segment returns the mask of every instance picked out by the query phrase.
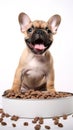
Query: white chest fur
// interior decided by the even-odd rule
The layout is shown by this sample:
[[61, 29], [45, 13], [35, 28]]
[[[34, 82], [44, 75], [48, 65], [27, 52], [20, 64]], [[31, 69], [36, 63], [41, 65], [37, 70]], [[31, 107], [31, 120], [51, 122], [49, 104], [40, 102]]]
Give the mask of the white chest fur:
[[26, 66], [23, 68], [22, 75], [23, 79], [22, 77], [23, 81], [23, 84], [25, 84], [31, 88], [35, 88], [34, 87], [35, 84], [35, 87], [40, 86], [45, 83], [46, 83], [47, 77], [49, 73], [49, 62], [47, 57], [45, 56], [37, 56], [33, 55], [35, 56], [31, 55], [27, 58]]
[[32, 56], [27, 64], [27, 67], [26, 68], [28, 69], [27, 74], [32, 75], [30, 76], [34, 76], [37, 75], [35, 76], [43, 75], [47, 75], [47, 74], [49, 70], [49, 62], [48, 62], [46, 57], [44, 56], [33, 56], [33, 58]]

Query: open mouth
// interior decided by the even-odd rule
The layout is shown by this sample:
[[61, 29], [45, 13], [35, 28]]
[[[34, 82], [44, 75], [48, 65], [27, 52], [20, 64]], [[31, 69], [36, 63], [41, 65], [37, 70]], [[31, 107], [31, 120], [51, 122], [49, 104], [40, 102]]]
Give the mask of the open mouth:
[[36, 39], [38, 40], [34, 40], [36, 41], [32, 43], [31, 42], [27, 42], [26, 40], [27, 45], [32, 51], [33, 52], [36, 54], [41, 54], [45, 52], [49, 47], [49, 46], [44, 44], [46, 43], [41, 39]]

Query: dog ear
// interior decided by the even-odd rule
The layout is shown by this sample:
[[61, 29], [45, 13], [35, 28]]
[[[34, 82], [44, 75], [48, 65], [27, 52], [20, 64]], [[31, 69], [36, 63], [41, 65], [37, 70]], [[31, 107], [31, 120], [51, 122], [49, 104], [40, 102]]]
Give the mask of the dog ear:
[[57, 32], [57, 30], [60, 24], [61, 20], [61, 19], [60, 15], [56, 15], [58, 14], [54, 15], [48, 20], [48, 24], [53, 34], [56, 34]]
[[22, 13], [19, 14], [18, 19], [20, 25], [20, 29], [22, 33], [24, 33], [27, 27], [27, 26], [31, 21], [28, 15], [22, 12]]

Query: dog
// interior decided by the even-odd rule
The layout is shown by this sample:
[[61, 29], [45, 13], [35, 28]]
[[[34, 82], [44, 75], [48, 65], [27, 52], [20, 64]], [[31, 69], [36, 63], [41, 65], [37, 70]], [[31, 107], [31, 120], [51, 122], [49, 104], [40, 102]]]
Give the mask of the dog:
[[15, 91], [15, 92], [22, 91], [20, 92], [25, 92], [30, 89], [45, 91], [45, 90], [50, 91], [55, 91], [54, 83], [54, 79], [55, 75], [54, 73], [53, 58], [49, 50], [49, 49], [53, 42], [53, 35], [55, 35], [60, 24], [61, 20], [61, 16], [57, 14], [54, 15], [46, 22], [42, 20], [39, 20], [31, 21], [30, 17], [25, 13], [23, 12], [21, 12], [18, 17], [18, 19], [20, 27], [21, 32], [23, 33], [25, 37], [25, 41], [26, 47], [23, 52], [20, 58], [18, 66], [15, 73], [13, 84], [11, 89]]

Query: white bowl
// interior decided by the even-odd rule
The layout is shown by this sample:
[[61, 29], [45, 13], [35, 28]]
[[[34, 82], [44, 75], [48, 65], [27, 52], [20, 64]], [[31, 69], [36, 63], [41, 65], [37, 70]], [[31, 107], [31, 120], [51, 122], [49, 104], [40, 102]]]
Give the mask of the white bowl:
[[3, 108], [4, 112], [9, 113], [11, 115], [16, 115], [20, 117], [31, 118], [33, 118], [37, 116], [45, 118], [57, 116], [63, 116], [65, 114], [72, 114], [73, 112], [73, 96], [68, 97], [59, 98], [51, 99], [12, 99], [4, 97], [2, 97]]

